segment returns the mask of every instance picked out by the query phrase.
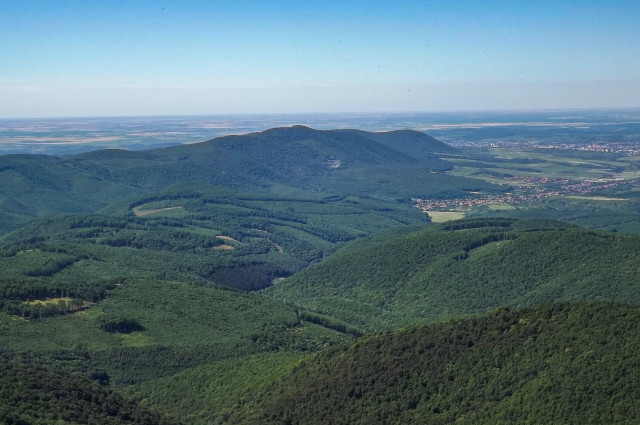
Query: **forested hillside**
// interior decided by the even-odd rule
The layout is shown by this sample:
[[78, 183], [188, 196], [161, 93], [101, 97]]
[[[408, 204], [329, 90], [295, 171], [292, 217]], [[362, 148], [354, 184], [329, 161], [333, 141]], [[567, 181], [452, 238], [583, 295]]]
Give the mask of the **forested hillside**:
[[481, 312], [500, 306], [528, 306], [545, 302], [599, 299], [639, 303], [638, 278], [640, 274], [640, 237], [590, 231], [556, 222], [501, 219], [479, 219], [454, 222], [427, 229], [375, 236], [370, 239], [353, 242], [319, 264], [304, 270], [270, 289], [267, 294], [316, 312], [336, 317], [367, 330], [384, 330], [419, 322], [430, 322]]
[[70, 375], [38, 366], [25, 366], [7, 363], [3, 360], [0, 364], [0, 422], [7, 425], [38, 424], [55, 424], [59, 425], [74, 424], [91, 424], [120, 425], [135, 424], [152, 425], [175, 424], [179, 423], [153, 413], [127, 400], [122, 396], [86, 378], [75, 375]]
[[634, 424], [640, 421], [640, 313], [639, 307], [601, 303], [543, 305], [525, 310], [500, 309], [480, 317], [363, 338], [354, 345], [326, 351], [300, 364], [287, 376], [262, 393], [257, 408], [236, 415], [232, 423], [323, 424], [517, 424]]
[[0, 157], [0, 219], [0, 235], [18, 227], [33, 218], [66, 213], [84, 214], [98, 210], [125, 196], [133, 196], [145, 192], [140, 188], [98, 179], [90, 170], [80, 170], [61, 158], [38, 155], [5, 155]]
[[[65, 295], [74, 299], [74, 303], [92, 302], [103, 287], [116, 279], [145, 278], [176, 280], [205, 285], [218, 285], [244, 290], [257, 290], [271, 285], [275, 279], [287, 277], [313, 262], [317, 262], [349, 241], [386, 229], [427, 222], [425, 216], [415, 209], [392, 203], [357, 197], [302, 197], [278, 198], [238, 193], [229, 189], [184, 185], [115, 205], [101, 215], [72, 215], [40, 219], [0, 238], [0, 265], [3, 271], [1, 305], [20, 315], [38, 314], [43, 306], [33, 304], [25, 305], [24, 301]], [[58, 306], [49, 306], [50, 311]]]
[[407, 131], [401, 132], [373, 133], [351, 130], [320, 131], [300, 126], [295, 126], [239, 136], [227, 136], [200, 143], [138, 152], [119, 150], [102, 150], [61, 158], [38, 155], [8, 155], [0, 157], [0, 218], [0, 232], [4, 233], [18, 227], [33, 218], [66, 213], [92, 213], [118, 200], [129, 200], [146, 193], [153, 193], [177, 184], [200, 184], [218, 186], [279, 197], [301, 197], [320, 192], [327, 196], [357, 195], [406, 202], [413, 196], [446, 196], [466, 193], [470, 190], [504, 191], [501, 187], [478, 180], [452, 176], [442, 173], [451, 166], [437, 157], [440, 152], [451, 152], [452, 148], [422, 133]]
[[439, 153], [453, 151], [450, 147], [422, 133], [409, 131], [401, 132], [373, 133], [349, 130], [315, 130], [301, 125], [238, 136], [227, 136], [200, 143], [136, 153], [113, 151], [100, 151], [71, 157], [67, 160], [76, 167], [94, 172], [98, 177], [123, 184], [139, 186], [152, 190], [158, 190], [173, 184], [187, 182], [230, 187], [240, 190], [280, 195], [310, 191], [319, 191], [335, 194], [357, 194], [392, 199], [407, 198], [411, 196], [441, 196], [481, 189], [501, 191], [505, 189], [479, 180], [451, 176], [441, 173], [450, 168], [450, 164], [437, 158]]
[[[555, 221], [498, 217], [499, 211], [527, 218], [525, 209], [487, 203], [473, 211], [493, 216], [434, 224], [429, 220], [463, 213], [440, 210], [480, 199], [512, 199], [510, 180], [479, 180], [461, 153], [418, 131], [371, 133], [355, 130], [320, 131], [297, 126], [215, 139], [203, 143], [139, 152], [105, 150], [65, 157], [14, 155], [0, 157], [0, 366], [0, 422], [10, 424], [71, 424], [399, 423], [636, 423], [638, 419], [640, 267], [640, 237], [612, 232], [596, 232]], [[608, 188], [616, 213], [630, 213], [635, 201], [617, 199], [619, 188]], [[602, 200], [579, 198], [576, 202], [597, 207]], [[450, 172], [452, 162], [457, 164], [459, 177]], [[589, 216], [601, 221], [604, 209]]]

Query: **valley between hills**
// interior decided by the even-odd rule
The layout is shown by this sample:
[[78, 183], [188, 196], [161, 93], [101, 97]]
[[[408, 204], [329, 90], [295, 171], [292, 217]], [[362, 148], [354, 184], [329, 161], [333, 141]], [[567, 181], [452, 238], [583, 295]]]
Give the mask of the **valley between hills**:
[[488, 147], [447, 144], [418, 131], [319, 130], [295, 125], [186, 145], [139, 151], [111, 149], [62, 156], [18, 154], [0, 155], [0, 422], [7, 424], [439, 424], [586, 423], [637, 424], [640, 416], [640, 161], [625, 151], [609, 152], [500, 144]]

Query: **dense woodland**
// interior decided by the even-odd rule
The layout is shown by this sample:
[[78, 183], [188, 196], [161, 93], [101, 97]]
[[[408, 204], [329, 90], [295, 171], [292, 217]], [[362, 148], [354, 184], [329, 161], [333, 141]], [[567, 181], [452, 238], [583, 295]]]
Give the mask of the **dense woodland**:
[[[513, 189], [495, 182], [451, 174], [452, 164], [479, 161], [419, 132], [368, 133], [356, 130], [319, 131], [299, 126], [144, 152], [107, 150], [66, 157], [7, 155], [0, 160], [0, 423], [37, 424], [434, 423], [638, 423], [640, 237], [622, 230], [636, 228], [638, 188], [623, 187], [625, 200], [598, 212], [593, 200], [551, 201], [530, 209], [476, 210], [476, 218], [436, 224], [414, 206], [412, 198], [451, 199], [481, 193], [498, 197]], [[487, 155], [481, 161], [493, 172], [510, 162]], [[510, 165], [527, 171], [547, 165], [521, 158]], [[571, 224], [577, 208], [583, 208], [579, 222], [618, 232], [591, 230]], [[622, 197], [621, 191], [600, 194]]]
[[479, 313], [501, 306], [529, 306], [541, 303], [595, 299], [639, 303], [638, 280], [640, 273], [640, 237], [591, 231], [557, 222], [503, 219], [477, 219], [457, 222], [392, 235], [384, 234], [351, 243], [321, 263], [304, 270], [267, 291], [269, 295], [298, 305], [309, 310], [339, 318], [368, 331], [389, 330], [421, 321], [425, 323]]
[[445, 424], [449, 423], [478, 424], [620, 423], [633, 424], [640, 420], [640, 388], [637, 384], [639, 378], [640, 320], [638, 307], [598, 303], [544, 305], [526, 310], [499, 309], [481, 317], [363, 338], [356, 344], [323, 352], [302, 363], [264, 394], [255, 417], [238, 415], [237, 423], [369, 424], [374, 423], [413, 424]]
[[122, 396], [88, 379], [74, 375], [69, 375], [41, 367], [9, 364], [3, 362], [0, 366], [0, 396], [3, 402], [0, 406], [0, 423], [11, 425], [76, 423], [120, 425], [129, 424], [143, 424], [147, 425], [176, 424], [177, 422], [170, 421], [160, 415], [149, 411], [127, 400]]

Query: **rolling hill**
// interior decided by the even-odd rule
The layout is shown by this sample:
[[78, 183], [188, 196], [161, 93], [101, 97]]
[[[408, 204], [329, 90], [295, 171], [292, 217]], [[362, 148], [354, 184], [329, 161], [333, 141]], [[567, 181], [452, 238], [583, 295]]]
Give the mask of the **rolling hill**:
[[287, 375], [263, 392], [248, 410], [237, 413], [231, 423], [326, 424], [517, 424], [601, 424], [605, 423], [634, 424], [640, 420], [640, 389], [638, 385], [640, 362], [640, 310], [636, 307], [602, 303], [546, 304], [527, 310], [501, 309], [480, 317], [365, 337], [354, 345], [328, 350], [299, 364]]
[[[286, 362], [333, 345], [353, 341], [352, 336], [303, 320], [296, 309], [265, 297], [223, 289], [147, 279], [122, 279], [112, 283], [90, 302], [60, 314], [59, 305], [67, 302], [65, 294], [39, 300], [43, 311], [50, 305], [56, 314], [20, 317], [3, 308], [0, 312], [0, 401], [0, 419], [6, 423], [80, 424], [103, 423], [181, 423], [182, 419], [171, 413], [166, 420], [138, 403], [127, 400], [121, 394], [125, 386], [137, 386], [200, 368], [213, 362], [220, 364], [237, 363], [252, 355], [273, 356], [287, 366]], [[206, 385], [206, 375], [191, 380], [190, 385]], [[174, 400], [188, 401], [175, 393]], [[246, 378], [253, 382], [260, 377]], [[240, 387], [234, 394], [243, 393]]]
[[[465, 220], [427, 228], [411, 226], [352, 242], [326, 259], [256, 295], [220, 288], [198, 273], [208, 255], [236, 251], [207, 249], [201, 242], [216, 241], [217, 232], [205, 233], [206, 225], [216, 229], [240, 211], [253, 207], [254, 221], [268, 210], [273, 221], [277, 201], [243, 197], [226, 189], [213, 193], [171, 191], [114, 208], [112, 216], [71, 216], [47, 219], [8, 235], [0, 257], [2, 271], [0, 326], [3, 342], [0, 354], [9, 379], [0, 383], [2, 394], [14, 394], [6, 418], [24, 410], [30, 420], [52, 418], [70, 405], [43, 405], [30, 400], [25, 382], [59, 378], [60, 370], [96, 397], [103, 393], [107, 403], [82, 407], [84, 418], [99, 417], [105, 409], [145, 418], [190, 423], [312, 423], [317, 420], [339, 423], [413, 423], [430, 422], [510, 423], [530, 414], [544, 423], [550, 413], [568, 423], [593, 418], [592, 422], [633, 423], [637, 397], [633, 387], [638, 360], [623, 353], [637, 353], [637, 306], [600, 303], [553, 304], [522, 311], [500, 309], [486, 316], [419, 328], [415, 324], [469, 315], [502, 305], [533, 305], [549, 301], [606, 299], [637, 303], [638, 237], [587, 231], [557, 222], [501, 219]], [[229, 216], [215, 225], [210, 216], [194, 208], [210, 196], [229, 209]], [[327, 205], [308, 202], [300, 205], [283, 202], [281, 208], [304, 208], [312, 228], [312, 212]], [[406, 327], [410, 330], [366, 336], [354, 346], [350, 344], [365, 331]], [[348, 201], [330, 206], [349, 215], [363, 208]], [[562, 411], [563, 403], [575, 403], [578, 408]], [[278, 232], [272, 229], [261, 240], [277, 237]], [[176, 238], [175, 230], [197, 236]], [[591, 362], [610, 365], [609, 369], [596, 369]], [[603, 394], [612, 395], [616, 402], [606, 404]], [[251, 247], [251, 236], [237, 241]], [[206, 219], [194, 228], [193, 218]], [[565, 371], [577, 380], [563, 380]], [[580, 399], [569, 396], [578, 387]], [[270, 255], [282, 256], [273, 246]]]
[[338, 318], [369, 331], [390, 329], [418, 322], [429, 322], [478, 313], [501, 306], [528, 306], [547, 302], [598, 299], [639, 303], [638, 278], [640, 274], [640, 237], [590, 231], [556, 222], [531, 220], [493, 219], [478, 219], [453, 222], [436, 227], [393, 234], [387, 233], [351, 243], [319, 264], [310, 267], [269, 289], [267, 295], [296, 304], [302, 308]]
[[394, 203], [359, 197], [288, 197], [258, 196], [210, 186], [181, 185], [128, 201], [114, 204], [103, 214], [57, 216], [36, 220], [0, 238], [0, 267], [6, 280], [11, 279], [11, 286], [21, 289], [8, 298], [0, 296], [7, 303], [18, 303], [35, 288], [50, 288], [43, 292], [52, 293], [63, 289], [71, 291], [89, 280], [98, 282], [122, 278], [149, 278], [184, 281], [204, 285], [218, 285], [243, 290], [257, 290], [271, 285], [273, 281], [290, 275], [310, 264], [319, 261], [351, 240], [391, 228], [427, 222], [427, 218], [416, 209]]
[[409, 197], [458, 198], [477, 190], [490, 197], [509, 188], [447, 173], [451, 165], [440, 158], [461, 158], [460, 153], [422, 133], [410, 131], [372, 133], [355, 130], [320, 131], [297, 125], [188, 145], [137, 152], [105, 150], [60, 158], [37, 155], [0, 156], [0, 395], [0, 423], [80, 424], [176, 423], [203, 424], [264, 423], [636, 423], [638, 419], [638, 352], [640, 236], [586, 230], [556, 221], [497, 217], [461, 220], [434, 226]]
[[451, 152], [452, 148], [422, 133], [412, 131], [375, 133], [353, 130], [315, 130], [301, 125], [238, 136], [227, 136], [200, 143], [134, 153], [123, 151], [99, 151], [68, 158], [76, 167], [91, 170], [104, 179], [130, 185], [136, 185], [152, 190], [158, 190], [173, 184], [188, 182], [229, 187], [239, 190], [282, 195], [307, 191], [374, 196], [394, 199], [480, 189], [505, 190], [496, 186], [478, 180], [455, 177], [441, 174], [451, 166], [437, 157], [439, 153]]
[[33, 218], [61, 214], [80, 214], [94, 212], [125, 196], [134, 196], [144, 193], [142, 189], [104, 180], [96, 176], [89, 170], [78, 169], [63, 159], [41, 155], [5, 155], [0, 157], [0, 235], [21, 225]]
[[413, 196], [444, 196], [451, 193], [465, 193], [470, 190], [506, 190], [501, 187], [473, 179], [450, 176], [442, 173], [451, 166], [437, 157], [440, 152], [450, 152], [451, 148], [422, 133], [409, 131], [381, 133], [371, 133], [353, 130], [314, 130], [301, 125], [238, 136], [227, 136], [200, 143], [138, 152], [111, 149], [60, 158], [41, 155], [8, 155], [0, 157], [0, 214], [2, 218], [0, 233], [17, 228], [32, 218], [60, 214], [95, 212], [118, 200], [131, 199], [146, 193], [153, 193], [178, 184], [203, 184], [277, 196], [301, 196], [320, 192], [329, 195], [352, 195], [406, 201]]

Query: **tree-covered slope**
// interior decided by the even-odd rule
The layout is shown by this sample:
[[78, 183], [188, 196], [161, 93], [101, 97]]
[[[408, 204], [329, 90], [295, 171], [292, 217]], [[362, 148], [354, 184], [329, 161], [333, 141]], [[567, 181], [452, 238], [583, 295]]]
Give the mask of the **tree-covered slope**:
[[232, 415], [252, 409], [250, 402], [264, 390], [279, 380], [312, 354], [299, 352], [280, 351], [261, 353], [202, 365], [172, 375], [125, 388], [123, 392], [128, 398], [136, 401], [149, 409], [179, 418], [186, 423], [197, 425], [224, 424]]
[[127, 400], [123, 396], [101, 386], [95, 382], [77, 375], [71, 375], [37, 366], [25, 366], [0, 362], [0, 423], [10, 425], [25, 425], [29, 424], [52, 425], [102, 424], [109, 425], [125, 425], [129, 424], [154, 425], [180, 423], [165, 418]]
[[33, 218], [66, 213], [90, 213], [106, 206], [124, 196], [135, 196], [144, 192], [138, 188], [97, 178], [91, 170], [78, 169], [63, 159], [39, 155], [5, 155], [0, 157], [0, 234], [15, 228]]
[[63, 292], [80, 297], [80, 287], [120, 278], [151, 278], [230, 287], [243, 290], [255, 290], [270, 286], [275, 279], [286, 277], [333, 252], [348, 241], [383, 230], [427, 221], [426, 217], [414, 208], [389, 202], [355, 197], [285, 197], [260, 196], [238, 193], [228, 189], [204, 186], [182, 185], [129, 201], [112, 205], [104, 214], [60, 216], [40, 219], [0, 238], [0, 269], [4, 272], [0, 281], [0, 291], [6, 288], [4, 296], [0, 294], [0, 306], [10, 304], [25, 313], [22, 302], [29, 298], [51, 296]]
[[[33, 317], [21, 317], [0, 311], [0, 330], [3, 342], [0, 352], [13, 361], [47, 365], [81, 372], [88, 376], [93, 369], [105, 372], [111, 385], [134, 384], [173, 374], [185, 369], [214, 361], [256, 353], [282, 350], [301, 351], [315, 351], [325, 346], [354, 339], [353, 337], [306, 321], [295, 307], [288, 306], [266, 297], [215, 288], [195, 286], [180, 282], [168, 282], [153, 280], [121, 280], [105, 292], [103, 298], [62, 314]], [[40, 300], [44, 303], [65, 302], [64, 296]]]
[[0, 155], [0, 234], [16, 228], [35, 217], [72, 213], [92, 213], [118, 200], [134, 198], [144, 193], [155, 192], [177, 184], [199, 184], [219, 186], [255, 193], [268, 193], [280, 196], [300, 196], [304, 194], [321, 192], [327, 195], [355, 195], [406, 201], [411, 197], [463, 195], [472, 190], [501, 191], [505, 189], [476, 179], [456, 177], [444, 174], [451, 166], [437, 156], [451, 148], [420, 132], [408, 131], [376, 133], [353, 130], [316, 130], [301, 126], [277, 128], [258, 133], [217, 138], [206, 142], [138, 152], [111, 149], [60, 158], [41, 155]]
[[258, 408], [237, 413], [233, 423], [321, 424], [515, 424], [636, 424], [640, 419], [640, 309], [625, 305], [601, 303], [546, 304], [527, 310], [500, 309], [484, 316], [364, 338], [352, 346], [324, 352], [296, 367], [292, 373], [264, 391], [257, 404]]
[[79, 168], [92, 170], [101, 178], [155, 190], [180, 182], [189, 182], [216, 185], [245, 190], [276, 193], [304, 190], [321, 191], [337, 194], [363, 194], [393, 198], [441, 194], [453, 190], [462, 191], [479, 189], [502, 190], [496, 186], [476, 180], [436, 174], [450, 168], [449, 164], [437, 158], [438, 152], [447, 150], [443, 144], [421, 133], [413, 131], [378, 133], [350, 130], [315, 130], [301, 125], [287, 128], [274, 128], [263, 132], [237, 136], [227, 136], [200, 143], [153, 150], [134, 154], [124, 151], [104, 151], [84, 154], [69, 158], [70, 163]]
[[[275, 370], [282, 369], [284, 373], [292, 360], [330, 346], [353, 341], [353, 336], [307, 321], [297, 309], [266, 297], [234, 291], [167, 281], [122, 279], [105, 288], [93, 301], [61, 311], [68, 300], [67, 294], [22, 303], [39, 303], [45, 312], [50, 306], [56, 314], [22, 317], [3, 310], [0, 317], [0, 422], [10, 424], [97, 423], [114, 424], [137, 423], [164, 423], [159, 416], [140, 406], [139, 400], [127, 401], [119, 394], [125, 386], [135, 385], [149, 393], [148, 407], [156, 409], [165, 394], [154, 389], [188, 376], [187, 388], [207, 388], [215, 376], [230, 376], [228, 365], [241, 365], [251, 354], [269, 361]], [[248, 390], [235, 380], [227, 383], [227, 391], [211, 390], [200, 395], [198, 399], [223, 400], [219, 411], [231, 409]], [[194, 392], [182, 393], [179, 386], [172, 386], [171, 406], [176, 408], [166, 412], [173, 422], [181, 422], [188, 417], [184, 410]], [[238, 376], [250, 386], [271, 382], [282, 374], [276, 373], [273, 379], [261, 379], [253, 373], [245, 376], [238, 370]], [[210, 369], [206, 366], [213, 363], [224, 367]], [[206, 410], [206, 406], [199, 404], [199, 409]], [[162, 379], [177, 374], [176, 378]]]
[[246, 190], [264, 190], [275, 183], [286, 186], [306, 188], [309, 184], [329, 174], [334, 160], [345, 166], [361, 165], [372, 166], [387, 164], [417, 164], [415, 159], [364, 136], [316, 130], [300, 126], [289, 128], [277, 128], [258, 133], [235, 136], [227, 136], [200, 143], [153, 150], [133, 155], [125, 151], [107, 151], [84, 154], [69, 158], [70, 162], [81, 168], [90, 168], [104, 178], [141, 186], [156, 190], [180, 182], [191, 182], [218, 185]]
[[447, 154], [456, 153], [456, 149], [424, 133], [418, 131], [404, 130], [399, 130], [384, 132], [364, 132], [360, 130], [352, 130], [352, 131], [377, 141], [383, 144], [417, 159], [423, 159], [427, 160], [433, 158], [435, 154], [449, 153]]
[[430, 322], [484, 311], [501, 306], [529, 306], [543, 302], [601, 299], [636, 303], [640, 301], [640, 237], [589, 231], [555, 222], [497, 219], [480, 219], [455, 222], [432, 228], [376, 236], [349, 244], [321, 263], [304, 270], [270, 289], [268, 295], [299, 304], [304, 308], [339, 318], [367, 330], [389, 329], [418, 322]]

